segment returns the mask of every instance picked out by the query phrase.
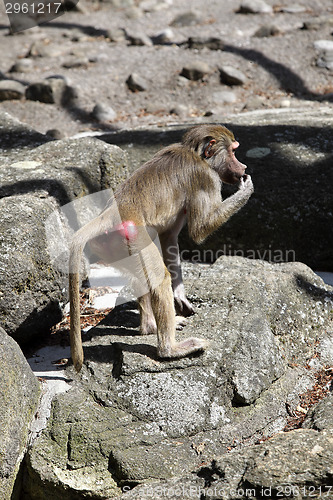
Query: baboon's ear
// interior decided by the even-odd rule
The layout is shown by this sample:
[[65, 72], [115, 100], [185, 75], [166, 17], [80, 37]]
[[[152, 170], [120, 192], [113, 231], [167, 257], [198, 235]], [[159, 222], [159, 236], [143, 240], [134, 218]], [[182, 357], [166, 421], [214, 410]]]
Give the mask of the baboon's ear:
[[209, 141], [209, 143], [205, 146], [204, 153], [204, 157], [206, 158], [210, 158], [214, 153], [212, 149], [212, 147], [216, 142], [215, 138]]

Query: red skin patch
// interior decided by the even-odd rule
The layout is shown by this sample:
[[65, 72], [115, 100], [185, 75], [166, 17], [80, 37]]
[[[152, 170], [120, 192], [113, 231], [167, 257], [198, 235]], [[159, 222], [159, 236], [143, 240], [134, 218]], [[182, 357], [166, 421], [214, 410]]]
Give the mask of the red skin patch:
[[135, 241], [138, 235], [138, 230], [135, 223], [132, 221], [125, 221], [117, 226], [116, 229], [123, 238], [130, 242], [131, 242]]

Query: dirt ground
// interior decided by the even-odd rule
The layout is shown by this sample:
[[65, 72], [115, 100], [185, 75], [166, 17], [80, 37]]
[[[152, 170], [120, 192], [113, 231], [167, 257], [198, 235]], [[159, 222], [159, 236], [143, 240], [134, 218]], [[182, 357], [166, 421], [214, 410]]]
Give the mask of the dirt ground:
[[[0, 36], [1, 42], [0, 77], [13, 79], [27, 85], [53, 75], [61, 75], [76, 89], [78, 96], [70, 105], [47, 104], [24, 99], [1, 101], [0, 108], [44, 133], [50, 129], [58, 129], [64, 137], [86, 132], [199, 121], [224, 121], [227, 116], [256, 109], [318, 107], [333, 102], [333, 69], [318, 66], [317, 62], [320, 54], [314, 46], [315, 40], [333, 40], [333, 5], [331, 0], [300, 0], [300, 5], [288, 0], [265, 0], [274, 10], [270, 14], [253, 14], [237, 13], [242, 0], [192, 0], [97, 1], [80, 0], [78, 6], [82, 12], [71, 11], [47, 24], [12, 35], [3, 2], [0, 7]], [[231, 66], [245, 73], [246, 80], [242, 85], [230, 86], [220, 82], [219, 66]], [[217, 37], [223, 41], [223, 50], [199, 49], [189, 49], [187, 42], [190, 37]], [[207, 63], [210, 71], [201, 80], [192, 81], [180, 76], [183, 67], [197, 61]], [[96, 102], [111, 108], [117, 113], [111, 120], [100, 121], [91, 114]], [[133, 72], [146, 79], [146, 90], [133, 92], [127, 87], [126, 80]], [[8, 72], [13, 64], [26, 56], [33, 61], [28, 73]], [[195, 16], [193, 25], [171, 26], [173, 20], [179, 15], [191, 11]], [[168, 43], [164, 45], [150, 44], [150, 38], [167, 29], [171, 29]], [[145, 45], [131, 45], [129, 35], [143, 33], [147, 38]], [[253, 35], [263, 26], [270, 30], [273, 25], [275, 36], [259, 37]], [[304, 23], [321, 15], [320, 23], [312, 29], [304, 29]], [[234, 102], [224, 102], [221, 91], [231, 92]], [[38, 54], [34, 57], [28, 55], [33, 44]], [[127, 32], [127, 38], [123, 36], [121, 29]], [[117, 36], [120, 41], [110, 41]]]

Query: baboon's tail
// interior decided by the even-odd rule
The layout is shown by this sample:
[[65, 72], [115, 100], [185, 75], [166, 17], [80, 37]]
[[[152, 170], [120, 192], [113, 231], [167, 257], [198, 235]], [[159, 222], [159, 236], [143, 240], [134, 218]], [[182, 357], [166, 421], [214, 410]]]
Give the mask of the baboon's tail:
[[76, 370], [80, 371], [82, 367], [84, 357], [82, 345], [80, 321], [80, 299], [79, 295], [80, 283], [80, 266], [83, 249], [82, 245], [78, 245], [74, 238], [71, 246], [69, 262], [69, 289], [70, 311], [70, 340], [72, 361]]
[[70, 247], [69, 266], [69, 289], [70, 311], [70, 340], [72, 361], [76, 370], [80, 371], [82, 367], [84, 357], [82, 345], [80, 319], [80, 299], [79, 295], [80, 285], [80, 269], [82, 254], [85, 246], [87, 242], [112, 226], [110, 215], [104, 213], [81, 228], [75, 233]]

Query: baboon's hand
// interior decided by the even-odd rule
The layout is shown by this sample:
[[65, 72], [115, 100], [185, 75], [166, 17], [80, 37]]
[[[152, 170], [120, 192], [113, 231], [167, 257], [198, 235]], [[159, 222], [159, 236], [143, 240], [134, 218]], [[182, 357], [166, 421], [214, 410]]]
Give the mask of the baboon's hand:
[[248, 193], [252, 193], [254, 190], [254, 188], [252, 180], [250, 175], [249, 174], [245, 174], [241, 177], [239, 185], [239, 189], [242, 190], [246, 191]]

